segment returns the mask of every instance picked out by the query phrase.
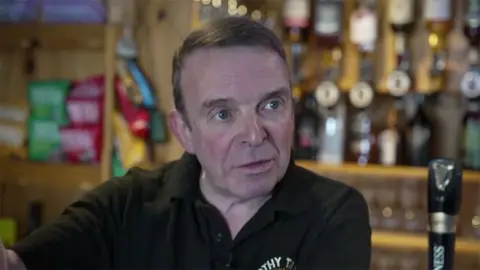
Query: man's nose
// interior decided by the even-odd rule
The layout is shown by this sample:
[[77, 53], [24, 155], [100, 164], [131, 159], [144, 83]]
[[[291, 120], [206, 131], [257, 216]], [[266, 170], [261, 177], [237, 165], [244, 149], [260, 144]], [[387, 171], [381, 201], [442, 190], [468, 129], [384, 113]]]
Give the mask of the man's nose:
[[267, 133], [263, 125], [261, 120], [258, 116], [254, 115], [250, 115], [245, 118], [244, 123], [245, 121], [244, 128], [244, 132], [241, 132], [244, 134], [242, 140], [243, 144], [247, 144], [249, 146], [257, 146], [261, 144], [266, 138], [267, 137]]

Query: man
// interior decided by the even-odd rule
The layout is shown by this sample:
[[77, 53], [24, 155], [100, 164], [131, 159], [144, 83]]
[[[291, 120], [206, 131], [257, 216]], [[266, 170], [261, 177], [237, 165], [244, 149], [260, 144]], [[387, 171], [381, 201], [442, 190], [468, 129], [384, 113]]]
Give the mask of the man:
[[186, 151], [180, 160], [168, 164], [161, 169], [150, 172], [134, 169], [124, 177], [107, 182], [68, 207], [56, 222], [41, 228], [3, 253], [4, 269], [263, 269], [369, 269], [371, 246], [368, 210], [364, 199], [356, 190], [338, 182], [324, 178], [294, 165], [291, 153], [294, 130], [294, 107], [287, 64], [281, 42], [265, 27], [248, 19], [231, 17], [214, 22], [191, 34], [184, 42], [174, 59], [173, 70], [173, 91], [176, 110], [168, 116], [171, 129]]

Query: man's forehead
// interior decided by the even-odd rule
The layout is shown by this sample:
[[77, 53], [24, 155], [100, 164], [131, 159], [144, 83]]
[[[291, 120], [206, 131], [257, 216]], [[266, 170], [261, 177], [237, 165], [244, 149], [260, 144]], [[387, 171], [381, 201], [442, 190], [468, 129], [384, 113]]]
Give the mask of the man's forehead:
[[184, 69], [193, 68], [198, 68], [198, 66], [208, 67], [208, 65], [220, 65], [231, 66], [234, 64], [237, 66], [242, 64], [262, 63], [262, 66], [278, 67], [279, 63], [283, 62], [283, 59], [276, 53], [274, 51], [259, 47], [236, 46], [234, 47], [215, 47], [198, 49], [187, 56], [184, 62]]
[[183, 88], [190, 101], [201, 103], [206, 100], [222, 98], [234, 98], [241, 102], [246, 102], [255, 101], [263, 95], [270, 91], [289, 88], [289, 80], [287, 64], [274, 52], [264, 49], [245, 47], [230, 47], [228, 48], [214, 48], [202, 49], [189, 56], [184, 63], [184, 68], [182, 77], [183, 83]]

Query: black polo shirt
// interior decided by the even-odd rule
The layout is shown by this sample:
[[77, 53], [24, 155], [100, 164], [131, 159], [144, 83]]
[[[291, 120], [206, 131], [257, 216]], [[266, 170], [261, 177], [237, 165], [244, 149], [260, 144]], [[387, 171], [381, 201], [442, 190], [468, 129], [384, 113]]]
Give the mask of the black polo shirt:
[[184, 154], [180, 160], [170, 163], [156, 171], [131, 170], [125, 177], [115, 178], [85, 195], [82, 199], [70, 205], [57, 221], [41, 228], [12, 247], [24, 262], [28, 270], [45, 269], [257, 269], [265, 270], [282, 269], [357, 269], [365, 270], [370, 269], [371, 233], [366, 202], [358, 191], [339, 182], [322, 177], [295, 165], [290, 165], [284, 178], [276, 187], [272, 196], [232, 240], [226, 223], [220, 213], [203, 199], [199, 190], [198, 183], [201, 168], [195, 156]]

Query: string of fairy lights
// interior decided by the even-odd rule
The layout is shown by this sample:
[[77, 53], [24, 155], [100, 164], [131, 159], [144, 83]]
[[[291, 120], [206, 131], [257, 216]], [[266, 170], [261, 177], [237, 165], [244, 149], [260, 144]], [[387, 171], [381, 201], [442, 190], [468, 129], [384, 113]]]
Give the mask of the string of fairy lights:
[[206, 6], [210, 5], [214, 8], [221, 8], [223, 4], [224, 6], [225, 4], [229, 7], [227, 7], [227, 12], [229, 16], [249, 16], [253, 19], [256, 20], [260, 20], [262, 19], [262, 15], [261, 11], [257, 10], [253, 10], [249, 13], [248, 7], [242, 4], [239, 5], [237, 0], [196, 0], [194, 1], [201, 2], [201, 4]]

